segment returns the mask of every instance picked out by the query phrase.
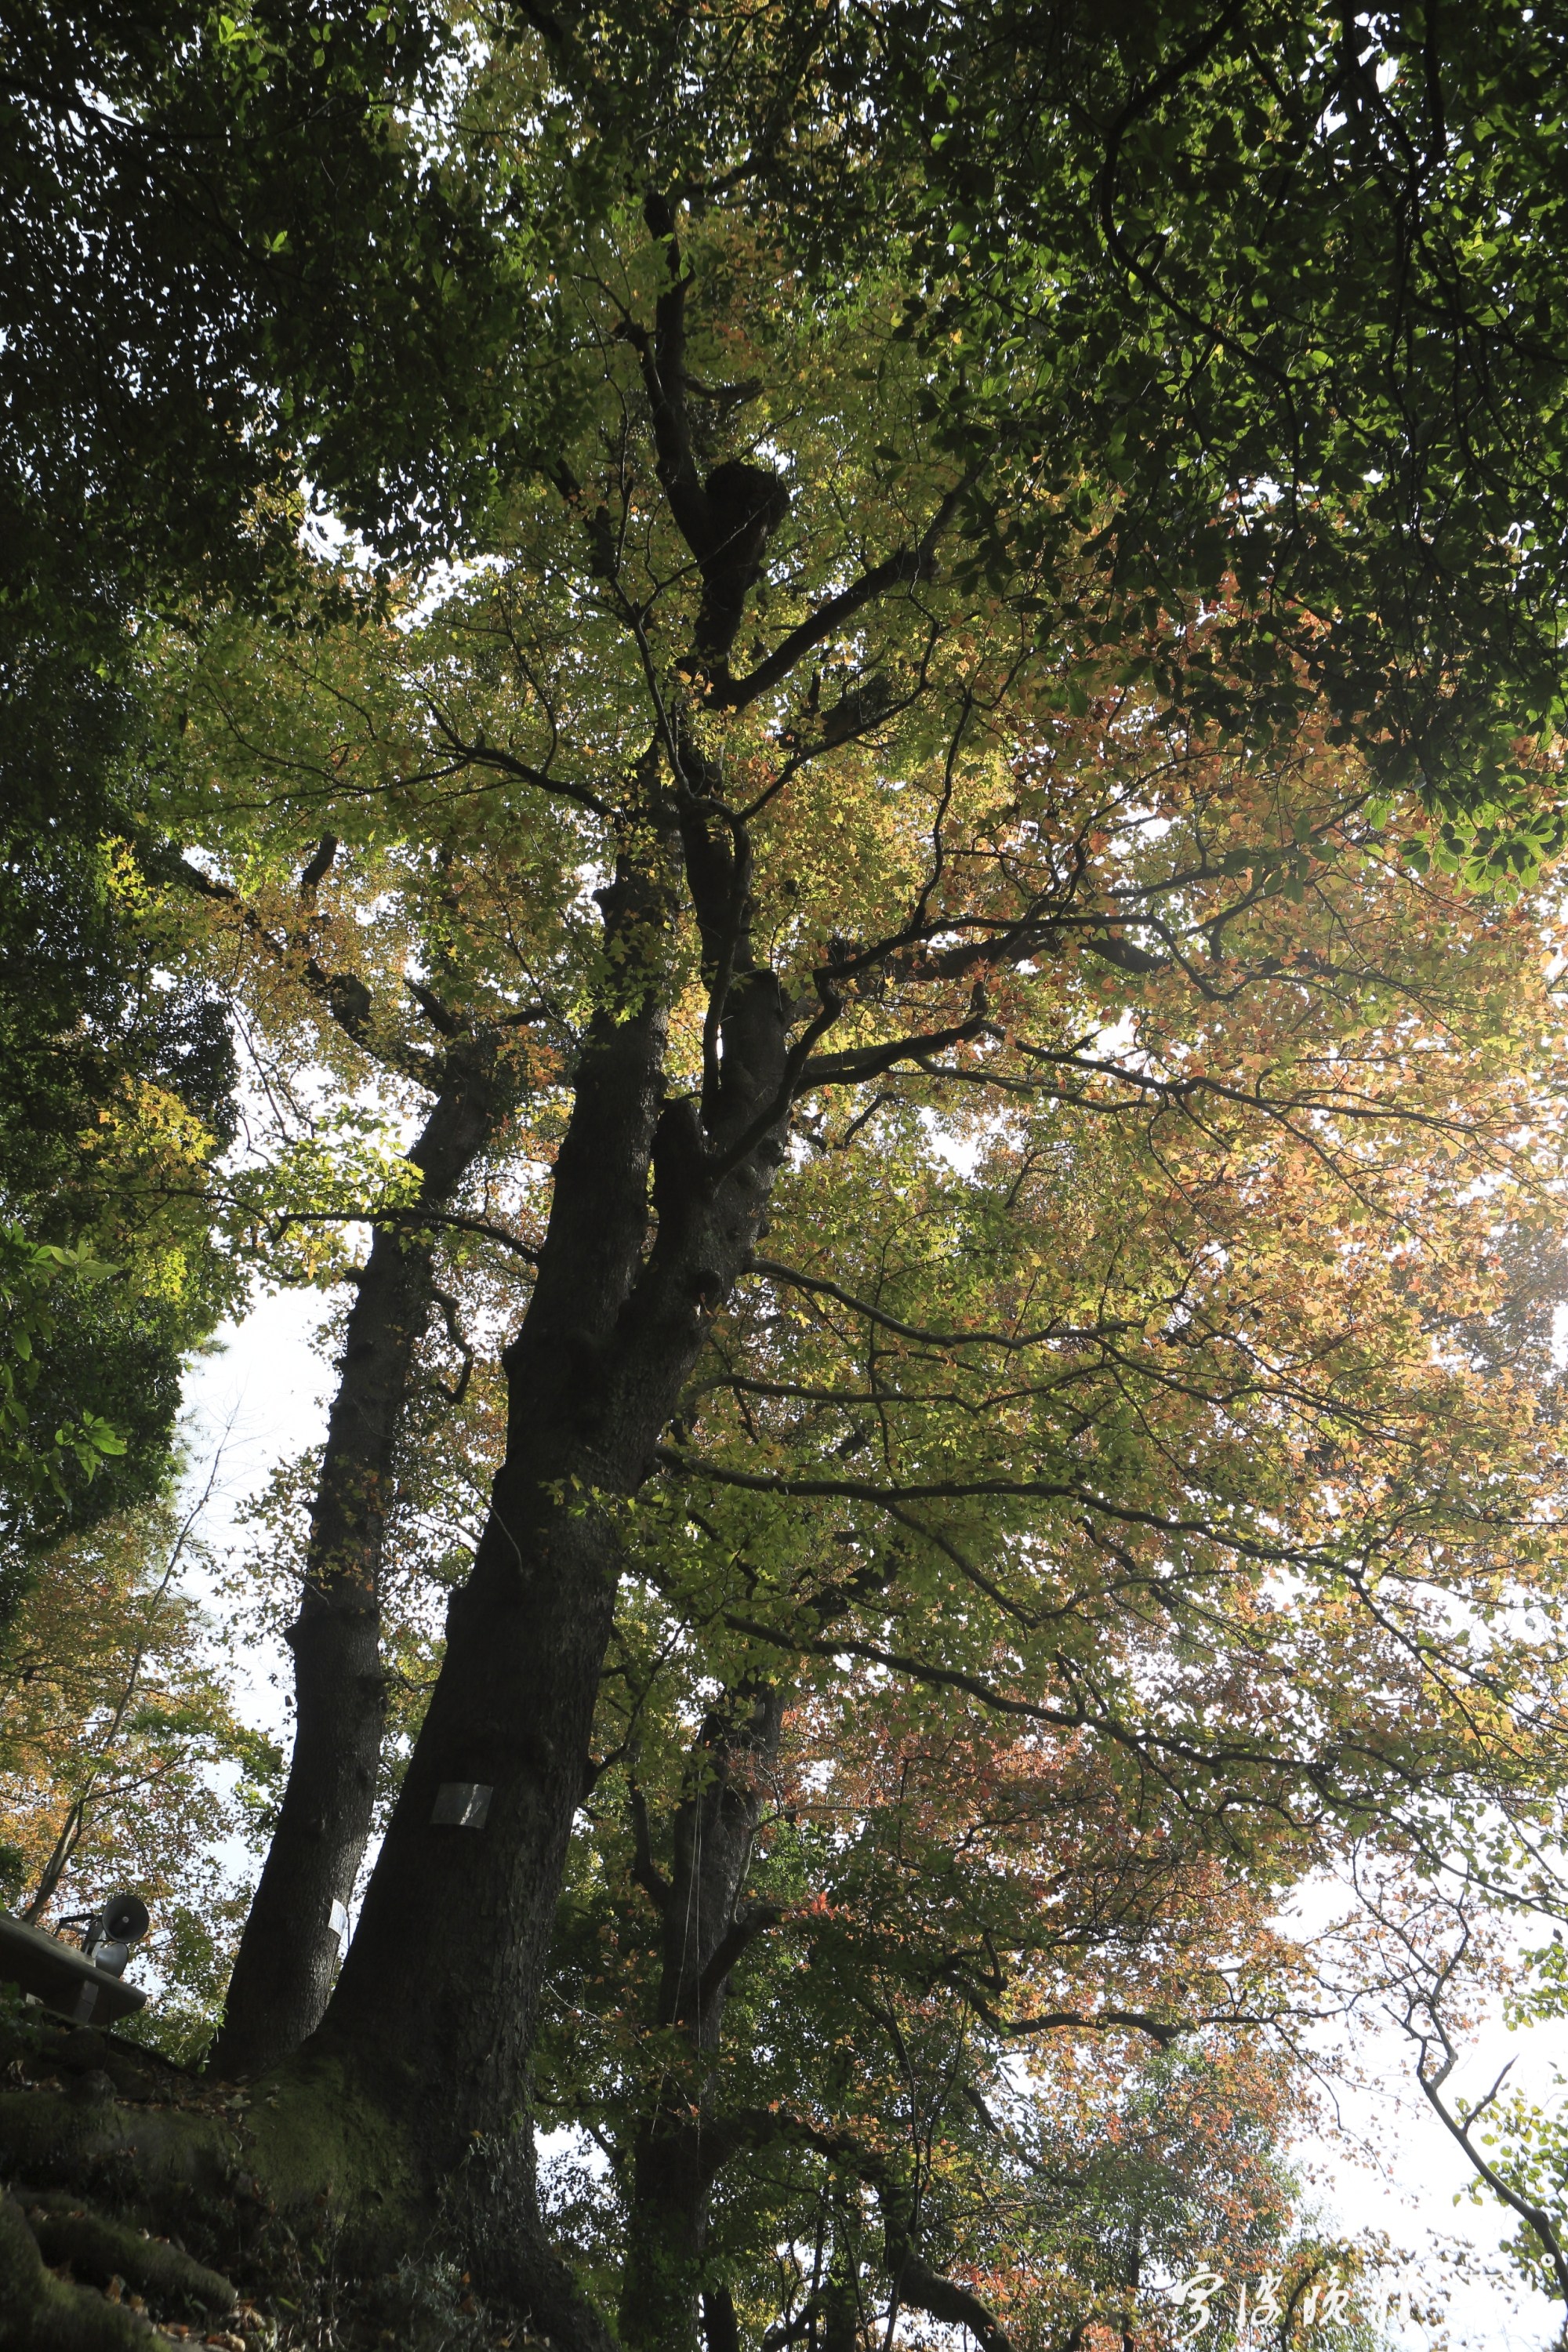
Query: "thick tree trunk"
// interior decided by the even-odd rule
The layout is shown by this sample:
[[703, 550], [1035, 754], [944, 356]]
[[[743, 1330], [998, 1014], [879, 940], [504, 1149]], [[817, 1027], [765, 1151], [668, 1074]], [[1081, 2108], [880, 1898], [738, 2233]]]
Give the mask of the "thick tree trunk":
[[[413, 1362], [430, 1309], [434, 1239], [428, 1232], [378, 1228], [347, 1324], [343, 1356], [315, 1495], [300, 1613], [288, 1636], [295, 1661], [295, 1742], [279, 1816], [238, 1953], [211, 2066], [224, 2075], [251, 2074], [280, 2061], [315, 2032], [326, 2007], [341, 1950], [332, 1911], [349, 1902], [370, 1834], [386, 1710], [381, 1653], [381, 1573], [385, 1527]], [[506, 1115], [511, 1096], [493, 1036], [456, 1039], [443, 1057], [441, 1089], [409, 1157], [423, 1173], [420, 1205], [434, 1211], [446, 1206]]]
[[[597, 1014], [579, 1061], [572, 1118], [557, 1160], [549, 1224], [531, 1308], [509, 1353], [509, 1445], [471, 1577], [449, 1607], [447, 1654], [333, 1999], [314, 2047], [348, 2065], [407, 2147], [428, 2195], [482, 2217], [506, 2180], [526, 2183], [528, 2063], [568, 1840], [588, 1773], [589, 1739], [619, 1570], [616, 1512], [650, 1473], [658, 1443], [700, 1351], [709, 1318], [750, 1261], [779, 1160], [787, 1013], [773, 975], [751, 971], [731, 991], [723, 1028], [723, 1076], [704, 1127], [689, 1101], [661, 1107], [666, 984], [655, 968], [637, 1010]], [[623, 971], [663, 958], [668, 914], [654, 886], [626, 875], [606, 896], [606, 924]], [[471, 2246], [486, 2233], [478, 2218], [455, 2226]], [[646, 1257], [651, 1176], [657, 1236]]]
[[782, 1695], [767, 1687], [740, 1695], [740, 1707], [718, 1707], [704, 1723], [690, 1760], [688, 1791], [674, 1817], [670, 1878], [660, 1879], [642, 1835], [638, 1875], [660, 1911], [662, 1953], [657, 2022], [684, 2031], [689, 2051], [689, 2069], [664, 2076], [658, 2104], [642, 2123], [636, 2147], [618, 2330], [629, 2352], [697, 2352], [700, 2301], [706, 2352], [728, 2352], [736, 2320], [726, 2288], [703, 2275], [710, 2200], [720, 2143], [704, 2128], [731, 1972], [748, 1942], [777, 1915], [763, 1906], [742, 1910], [742, 1898], [767, 1778], [776, 1762], [783, 1711]]

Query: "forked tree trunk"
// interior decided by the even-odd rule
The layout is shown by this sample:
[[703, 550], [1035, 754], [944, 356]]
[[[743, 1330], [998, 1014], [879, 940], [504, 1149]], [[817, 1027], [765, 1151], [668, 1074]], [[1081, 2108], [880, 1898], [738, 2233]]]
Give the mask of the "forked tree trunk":
[[[382, 1567], [385, 1528], [415, 1354], [429, 1317], [435, 1243], [429, 1232], [383, 1227], [376, 1230], [347, 1323], [342, 1367], [315, 1494], [300, 1612], [288, 1635], [294, 1660], [295, 1738], [282, 1806], [237, 1956], [212, 2067], [226, 2075], [254, 2074], [285, 2057], [313, 2033], [327, 2006], [341, 1947], [332, 1915], [350, 1900], [371, 1831], [385, 1715], [381, 1645]], [[419, 1205], [435, 1212], [447, 1205], [507, 1114], [512, 1094], [492, 1035], [455, 1039], [443, 1056], [441, 1089], [409, 1157], [423, 1173]]]
[[759, 1687], [714, 1710], [704, 1723], [689, 1759], [688, 1790], [674, 1816], [670, 1876], [660, 1876], [639, 1824], [638, 1877], [661, 1914], [661, 1962], [656, 2022], [684, 2033], [689, 2063], [661, 2075], [658, 2100], [637, 2132], [618, 2331], [629, 2352], [696, 2352], [700, 2307], [707, 2352], [731, 2352], [737, 2326], [724, 2283], [703, 2276], [710, 2193], [724, 2148], [709, 2113], [730, 1978], [741, 1953], [778, 1914], [768, 1906], [741, 1906], [765, 1786], [777, 1759], [784, 1702], [777, 1689]]
[[[530, 2056], [568, 1840], [589, 1771], [589, 1740], [619, 1570], [618, 1508], [642, 1484], [703, 1343], [708, 1320], [751, 1259], [779, 1160], [787, 1013], [773, 974], [750, 969], [728, 992], [721, 1076], [701, 1121], [689, 1101], [662, 1106], [668, 903], [654, 880], [624, 871], [605, 899], [613, 966], [645, 994], [635, 1011], [602, 1010], [584, 1044], [533, 1299], [508, 1357], [509, 1444], [472, 1573], [449, 1607], [446, 1658], [367, 1894], [360, 1925], [313, 2050], [344, 2063], [395, 2131], [431, 2198], [466, 2199], [476, 2216], [531, 2177], [526, 2116]], [[503, 2266], [515, 2217], [497, 2211], [496, 2263]], [[458, 2225], [482, 2264], [483, 2223]], [[657, 1236], [646, 1257], [651, 1177]]]

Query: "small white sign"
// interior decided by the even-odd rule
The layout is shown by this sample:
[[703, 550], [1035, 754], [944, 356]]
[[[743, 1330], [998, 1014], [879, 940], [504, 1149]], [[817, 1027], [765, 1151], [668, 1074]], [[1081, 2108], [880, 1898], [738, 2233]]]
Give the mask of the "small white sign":
[[493, 1790], [492, 1785], [464, 1782], [440, 1784], [431, 1817], [432, 1823], [481, 1829], [485, 1824]]

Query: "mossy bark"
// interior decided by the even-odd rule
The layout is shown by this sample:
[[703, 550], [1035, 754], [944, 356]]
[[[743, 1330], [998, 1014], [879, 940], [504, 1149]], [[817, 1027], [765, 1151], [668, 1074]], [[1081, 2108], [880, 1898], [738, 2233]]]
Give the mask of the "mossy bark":
[[112, 2037], [29, 2013], [0, 2021], [0, 2058], [12, 2085], [0, 2092], [0, 2180], [10, 2200], [0, 2212], [0, 2352], [97, 2352], [158, 2341], [128, 2298], [142, 2300], [152, 2321], [209, 2327], [235, 2308], [240, 2290], [284, 2313], [310, 2303], [329, 2268], [354, 2300], [374, 2301], [374, 2284], [433, 2244], [432, 2215], [411, 2191], [412, 2168], [400, 2159], [394, 2130], [338, 2069], [318, 2059], [292, 2061], [245, 2097], [199, 2079]]
[[53, 2275], [17, 2200], [0, 2194], [0, 2352], [147, 2352], [156, 2339], [147, 2320], [132, 2310]]

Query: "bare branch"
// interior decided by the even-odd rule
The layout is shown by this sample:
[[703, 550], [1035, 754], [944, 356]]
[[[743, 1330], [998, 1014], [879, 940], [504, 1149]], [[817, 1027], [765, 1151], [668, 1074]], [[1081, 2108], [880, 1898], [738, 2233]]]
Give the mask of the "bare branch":
[[[1476, 2147], [1471, 2137], [1476, 2121], [1495, 2098], [1509, 2070], [1506, 2066], [1489, 2094], [1467, 2117], [1458, 2117], [1444, 2102], [1440, 2090], [1458, 2062], [1458, 2053], [1432, 2001], [1412, 2002], [1399, 2023], [1416, 2045], [1415, 2078], [1430, 2107], [1492, 2193], [1531, 2230], [1552, 2264], [1558, 2296], [1568, 2304], [1568, 2252], [1550, 2214], [1518, 2191]], [[1428, 2070], [1428, 2053], [1435, 2042], [1443, 2053], [1442, 2064]], [[1415, 2021], [1418, 2011], [1424, 2009], [1429, 2031], [1424, 2031]]]
[[871, 1302], [861, 1299], [835, 1282], [769, 1259], [754, 1258], [747, 1271], [810, 1293], [826, 1296], [884, 1329], [916, 1343], [944, 1349], [981, 1346], [1016, 1351], [1033, 1349], [1053, 1342], [1081, 1342], [1141, 1328], [1124, 1320], [1087, 1328], [1053, 1324], [1034, 1331], [1014, 1334], [994, 1331], [943, 1330], [911, 1325], [894, 1318]]
[[441, 1310], [445, 1330], [449, 1342], [459, 1356], [461, 1367], [458, 1380], [451, 1390], [438, 1383], [448, 1404], [455, 1409], [462, 1403], [468, 1386], [476, 1359], [474, 1351], [462, 1331], [458, 1303], [448, 1293], [432, 1285], [431, 1297]]

